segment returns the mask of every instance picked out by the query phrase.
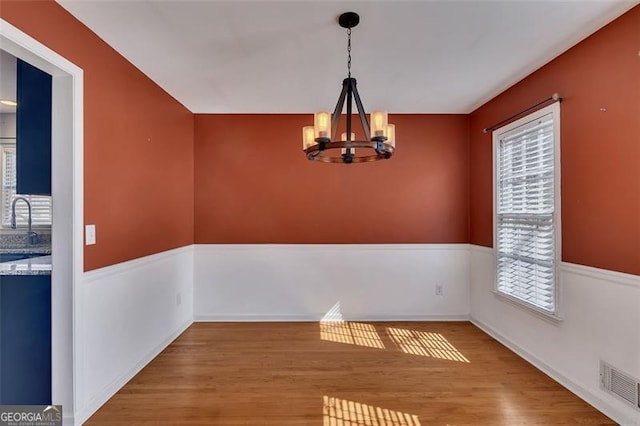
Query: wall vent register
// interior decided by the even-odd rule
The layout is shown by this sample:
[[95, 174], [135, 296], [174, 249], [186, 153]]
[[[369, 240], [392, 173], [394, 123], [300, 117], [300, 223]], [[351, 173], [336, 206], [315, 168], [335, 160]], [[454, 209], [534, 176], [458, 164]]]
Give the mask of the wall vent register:
[[600, 361], [600, 384], [602, 389], [616, 396], [640, 411], [640, 380], [636, 379], [603, 361]]

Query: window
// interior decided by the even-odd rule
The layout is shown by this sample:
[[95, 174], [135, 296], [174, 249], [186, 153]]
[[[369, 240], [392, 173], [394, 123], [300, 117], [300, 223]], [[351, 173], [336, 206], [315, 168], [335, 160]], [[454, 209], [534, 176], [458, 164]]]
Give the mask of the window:
[[[16, 196], [21, 196], [29, 200], [32, 210], [32, 226], [51, 226], [52, 220], [52, 202], [50, 196], [25, 195], [16, 195], [16, 153], [15, 144], [4, 144], [0, 147], [1, 159], [0, 167], [1, 171], [1, 195], [0, 199], [1, 209], [1, 228], [11, 228], [12, 203]], [[25, 202], [18, 202], [16, 205], [16, 220], [17, 226], [28, 226], [28, 208]]]
[[559, 248], [559, 136], [559, 104], [556, 103], [495, 131], [494, 135], [495, 193], [495, 238], [494, 245], [496, 252], [496, 291], [516, 301], [549, 315], [557, 315], [557, 268]]

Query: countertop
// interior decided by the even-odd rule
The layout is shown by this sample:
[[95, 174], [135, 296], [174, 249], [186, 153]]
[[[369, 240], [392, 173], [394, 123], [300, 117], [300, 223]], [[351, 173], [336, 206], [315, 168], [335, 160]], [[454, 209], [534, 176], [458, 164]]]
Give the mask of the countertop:
[[46, 246], [32, 245], [34, 246], [12, 247], [0, 247], [0, 254], [23, 254], [36, 253], [46, 255], [51, 254], [51, 246]]
[[40, 256], [27, 259], [5, 262], [0, 264], [0, 276], [5, 276], [10, 275], [14, 276], [21, 275], [51, 275], [52, 265], [51, 255], [46, 255], [44, 256]]

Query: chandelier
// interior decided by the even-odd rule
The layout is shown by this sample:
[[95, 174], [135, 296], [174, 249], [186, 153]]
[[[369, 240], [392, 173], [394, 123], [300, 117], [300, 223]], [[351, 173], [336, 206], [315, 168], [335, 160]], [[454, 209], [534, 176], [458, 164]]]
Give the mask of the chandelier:
[[[333, 114], [323, 111], [314, 114], [314, 126], [303, 126], [303, 150], [309, 160], [331, 163], [360, 163], [388, 159], [393, 155], [395, 148], [395, 126], [388, 123], [387, 113], [383, 111], [375, 111], [370, 114], [371, 128], [369, 124], [357, 88], [356, 79], [351, 77], [351, 29], [358, 25], [360, 19], [358, 14], [354, 12], [347, 12], [340, 15], [338, 21], [340, 26], [347, 29], [348, 41], [347, 47], [348, 57], [348, 77], [343, 80], [341, 92]], [[354, 101], [365, 138], [357, 140], [352, 125], [352, 115]], [[343, 111], [346, 100], [346, 132], [341, 134], [340, 139], [336, 139], [338, 128]]]

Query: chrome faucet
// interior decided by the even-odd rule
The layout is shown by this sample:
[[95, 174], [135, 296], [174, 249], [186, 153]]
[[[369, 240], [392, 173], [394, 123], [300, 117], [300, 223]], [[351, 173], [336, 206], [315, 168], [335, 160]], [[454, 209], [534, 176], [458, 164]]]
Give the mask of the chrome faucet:
[[16, 203], [20, 200], [24, 201], [27, 205], [28, 209], [28, 230], [27, 235], [29, 244], [36, 244], [38, 235], [36, 232], [32, 231], [32, 211], [30, 202], [24, 197], [19, 196], [14, 199], [12, 203], [11, 228], [15, 230], [17, 225], [16, 222]]

